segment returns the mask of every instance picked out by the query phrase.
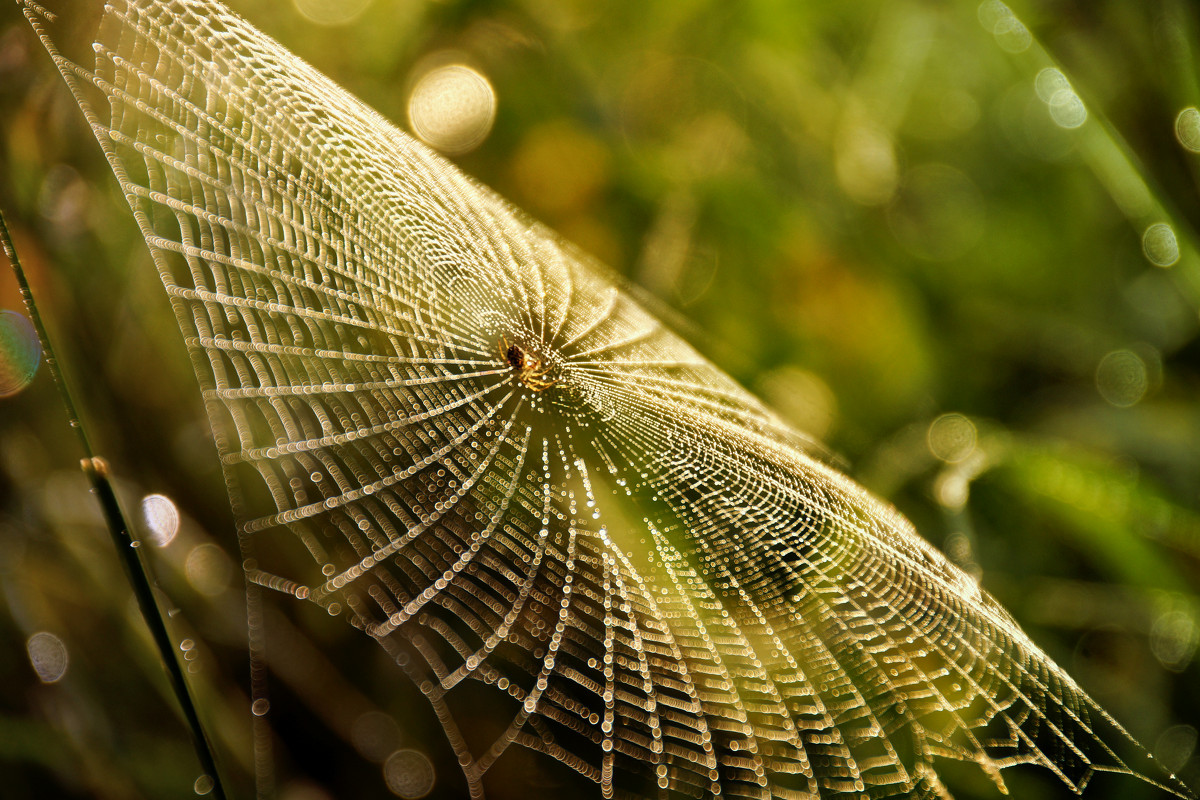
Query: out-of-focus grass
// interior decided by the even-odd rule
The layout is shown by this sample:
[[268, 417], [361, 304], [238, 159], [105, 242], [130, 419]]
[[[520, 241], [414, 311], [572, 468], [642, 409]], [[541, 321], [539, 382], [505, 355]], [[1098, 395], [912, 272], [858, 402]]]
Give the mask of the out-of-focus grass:
[[[1197, 593], [1200, 582], [1200, 360], [1196, 242], [1200, 165], [1185, 110], [1199, 105], [1197, 9], [1182, 0], [1104, 0], [941, 6], [918, 2], [654, 2], [535, 0], [489, 3], [373, 0], [358, 19], [340, 27], [317, 27], [290, 4], [245, 0], [234, 7], [394, 120], [405, 121], [410, 91], [429, 57], [451, 51], [488, 77], [499, 101], [492, 134], [458, 163], [658, 297], [705, 352], [805, 429], [826, 439], [857, 477], [899, 505], [924, 534], [1000, 596], [1036, 639], [1169, 766], [1200, 784], [1195, 726], [1200, 717]], [[11, 4], [0, 6], [0, 197], [101, 450], [115, 466], [132, 511], [147, 492], [166, 493], [184, 513], [180, 535], [151, 557], [178, 640], [186, 640], [207, 717], [236, 789], [247, 792], [252, 772], [243, 613], [230, 515], [194, 381], [165, 298], [112, 176], [48, 60]], [[75, 467], [77, 455], [46, 375], [0, 406], [0, 765], [5, 796], [160, 797], [187, 794], [196, 770], [163, 680]], [[440, 770], [436, 796], [454, 797], [459, 788], [433, 722], [380, 656], [327, 619], [276, 620], [274, 708], [287, 797], [385, 796], [377, 762], [391, 745], [425, 747]], [[38, 630], [59, 636], [71, 657], [66, 675], [54, 685], [37, 682], [24, 643]], [[1054, 782], [1024, 772], [1011, 779], [1014, 797], [1061, 797]], [[1169, 224], [1180, 258], [1169, 268], [1170, 244], [1144, 234], [1158, 223]], [[959, 797], [994, 796], [966, 772], [954, 784]], [[1132, 797], [1143, 789], [1098, 781], [1095, 797]], [[0, 308], [20, 308], [14, 284], [0, 273]]]

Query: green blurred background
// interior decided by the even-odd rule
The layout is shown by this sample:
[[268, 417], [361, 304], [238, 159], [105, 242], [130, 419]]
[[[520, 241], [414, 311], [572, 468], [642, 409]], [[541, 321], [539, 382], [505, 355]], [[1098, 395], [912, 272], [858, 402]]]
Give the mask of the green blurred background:
[[[801, 428], [824, 440], [847, 473], [899, 506], [929, 538], [1006, 604], [1034, 638], [1167, 766], [1200, 787], [1196, 726], [1200, 723], [1200, 316], [1200, 191], [1200, 13], [1185, 0], [1027, 0], [1011, 4], [757, 0], [522, 0], [487, 2], [239, 0], [232, 7], [393, 120], [407, 126], [414, 91], [431, 69], [460, 62], [485, 77], [494, 93], [494, 123], [474, 149], [452, 156], [463, 168], [625, 275], [704, 352]], [[234, 790], [248, 795], [254, 775], [241, 575], [225, 491], [194, 379], [165, 296], [115, 181], [60, 78], [13, 3], [0, 4], [0, 199], [91, 431], [135, 520], [152, 492], [150, 536], [179, 513], [178, 535], [147, 552]], [[158, 798], [188, 796], [198, 768], [77, 463], [79, 454], [45, 369], [24, 391], [0, 402], [0, 777], [4, 797]], [[437, 773], [433, 796], [454, 798], [460, 790], [435, 722], [360, 636], [329, 620], [269, 609], [276, 783], [287, 800], [394, 796], [379, 765], [396, 749], [420, 751]], [[1034, 770], [1011, 775], [1013, 797], [1050, 799], [1066, 791]], [[949, 770], [950, 785], [961, 798], [997, 796], [972, 770]], [[1095, 797], [1153, 797], [1141, 785], [1097, 782]], [[0, 309], [22, 310], [11, 274], [0, 269]], [[544, 796], [555, 797], [555, 775], [545, 775]]]

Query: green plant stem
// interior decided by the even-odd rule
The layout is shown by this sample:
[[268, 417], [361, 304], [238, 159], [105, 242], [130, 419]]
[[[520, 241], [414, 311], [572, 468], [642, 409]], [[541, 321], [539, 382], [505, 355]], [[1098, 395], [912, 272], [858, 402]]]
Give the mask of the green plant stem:
[[0, 243], [11, 265], [28, 312], [40, 341], [46, 364], [67, 411], [70, 427], [74, 429], [84, 453], [81, 465], [99, 502], [109, 532], [137, 601], [142, 616], [157, 646], [174, 693], [185, 717], [202, 770], [212, 781], [211, 796], [219, 800], [226, 797], [212, 751], [199, 718], [198, 712], [174, 647], [154, 597], [154, 590], [139, 553], [139, 542], [134, 538], [111, 481], [107, 461], [95, 454], [79, 416], [14, 246], [4, 216], [0, 211]]

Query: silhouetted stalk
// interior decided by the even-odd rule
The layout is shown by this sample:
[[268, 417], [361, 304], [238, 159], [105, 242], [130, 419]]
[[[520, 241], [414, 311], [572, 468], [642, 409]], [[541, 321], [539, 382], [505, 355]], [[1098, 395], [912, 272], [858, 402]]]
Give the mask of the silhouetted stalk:
[[208, 740], [205, 734], [191, 693], [155, 599], [152, 585], [138, 551], [140, 543], [134, 538], [111, 482], [107, 461], [95, 454], [74, 403], [26, 277], [20, 264], [3, 215], [0, 212], [0, 241], [12, 267], [20, 291], [42, 347], [45, 362], [67, 411], [70, 427], [75, 431], [84, 454], [80, 464], [100, 504], [106, 525], [137, 600], [141, 614], [152, 635], [166, 669], [172, 688], [185, 717], [202, 770], [212, 780], [211, 795], [219, 800], [225, 800], [225, 793]]

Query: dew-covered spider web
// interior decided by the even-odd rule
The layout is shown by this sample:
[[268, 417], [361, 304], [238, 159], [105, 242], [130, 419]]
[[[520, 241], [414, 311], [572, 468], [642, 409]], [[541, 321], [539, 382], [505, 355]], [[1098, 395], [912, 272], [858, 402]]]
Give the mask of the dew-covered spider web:
[[[599, 267], [215, 2], [200, 0], [113, 0], [95, 22], [53, 17], [30, 3], [24, 8], [83, 107], [145, 235], [192, 355], [235, 501], [248, 582], [330, 611], [378, 642], [431, 703], [474, 796], [483, 795], [488, 771], [510, 747], [537, 750], [577, 773], [605, 797], [914, 798], [949, 797], [936, 772], [943, 758], [973, 763], [1001, 789], [1005, 767], [1039, 764], [1080, 794], [1099, 770], [1138, 775], [1183, 798], [1188, 789], [1146, 765], [1130, 768], [1118, 753], [1140, 752], [1125, 733], [1023, 634], [1011, 617], [887, 506], [812, 455], [804, 440], [640, 306]], [[464, 714], [463, 701], [484, 692], [505, 711], [483, 737]], [[86, 58], [66, 56], [59, 27], [87, 25], [96, 44]], [[272, 565], [275, 550], [302, 551], [305, 569]]]

